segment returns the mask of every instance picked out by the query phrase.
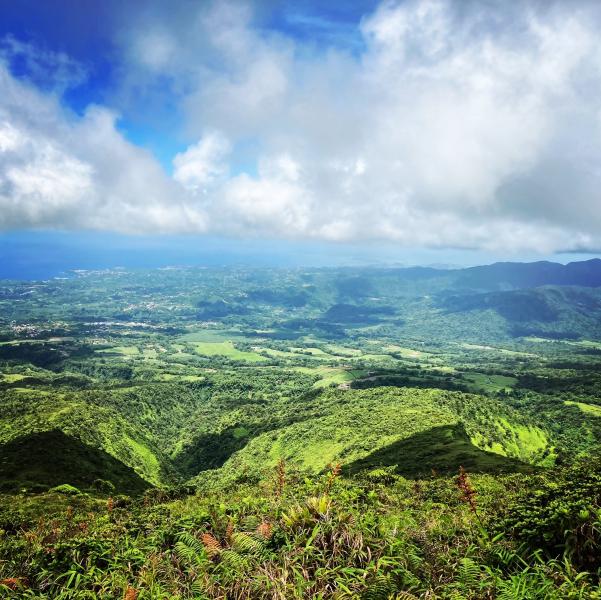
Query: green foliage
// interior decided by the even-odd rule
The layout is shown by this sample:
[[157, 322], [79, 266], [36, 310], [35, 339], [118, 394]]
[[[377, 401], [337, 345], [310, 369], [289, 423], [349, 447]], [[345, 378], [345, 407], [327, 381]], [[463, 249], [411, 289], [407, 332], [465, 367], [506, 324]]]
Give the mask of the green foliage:
[[601, 567], [601, 457], [589, 458], [559, 472], [559, 477], [548, 478], [542, 475], [535, 491], [518, 496], [508, 508], [506, 516], [501, 525], [503, 529], [511, 531], [516, 538], [525, 540], [534, 549], [543, 549], [549, 557], [567, 555], [575, 566], [594, 571]]
[[[0, 284], [0, 596], [19, 598], [114, 599], [229, 598], [233, 599], [332, 598], [550, 599], [599, 598], [600, 469], [593, 456], [601, 441], [601, 296], [598, 288], [575, 286], [601, 280], [597, 263], [576, 268], [504, 265], [456, 271], [425, 269], [171, 269], [154, 272], [103, 272], [38, 283]], [[466, 504], [453, 476], [462, 465], [469, 473], [471, 505]]]
[[[478, 507], [478, 520], [463, 500], [454, 478], [430, 478], [411, 482], [397, 476], [382, 483], [376, 479], [348, 480], [333, 470], [323, 476], [299, 480], [289, 471], [281, 494], [276, 494], [269, 479], [256, 486], [230, 486], [227, 492], [207, 489], [193, 496], [172, 500], [169, 493], [126, 504], [54, 493], [23, 497], [21, 504], [27, 514], [0, 513], [0, 527], [11, 535], [0, 534], [0, 582], [7, 598], [123, 598], [128, 590], [135, 590], [140, 598], [165, 599], [175, 597], [260, 599], [293, 598], [499, 598], [595, 598], [601, 591], [597, 577], [577, 568], [576, 555], [567, 548], [559, 560], [525, 546], [516, 526], [505, 535], [492, 535], [504, 514], [527, 493], [545, 493], [551, 482], [577, 481], [577, 471], [558, 471], [526, 480], [512, 476], [470, 475]], [[600, 539], [590, 541], [589, 553], [599, 555]], [[568, 533], [577, 535], [582, 523], [571, 522]]]
[[50, 493], [51, 492], [59, 493], [71, 496], [76, 496], [81, 494], [81, 491], [77, 488], [71, 485], [67, 484], [63, 484], [54, 487], [50, 489]]

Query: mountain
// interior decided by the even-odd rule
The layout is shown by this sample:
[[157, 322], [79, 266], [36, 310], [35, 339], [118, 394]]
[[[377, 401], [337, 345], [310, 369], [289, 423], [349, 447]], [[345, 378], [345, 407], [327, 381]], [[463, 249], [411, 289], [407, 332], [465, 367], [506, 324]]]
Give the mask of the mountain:
[[529, 263], [516, 263], [506, 262], [468, 268], [457, 271], [454, 282], [455, 286], [484, 291], [531, 288], [548, 285], [595, 287], [601, 286], [601, 259], [596, 258], [587, 261], [573, 262], [566, 265], [544, 261]]
[[[586, 337], [597, 339], [601, 338], [601, 289], [565, 286], [546, 286], [542, 287], [501, 292], [451, 294], [440, 297], [438, 306], [448, 315], [462, 315], [467, 327], [477, 328], [477, 323], [483, 319], [490, 319], [491, 311], [503, 319], [505, 333], [511, 337], [532, 336], [545, 336], [560, 339], [575, 339]], [[464, 335], [469, 336], [470, 332], [466, 330]]]
[[115, 489], [121, 492], [136, 495], [141, 494], [151, 486], [133, 470], [103, 450], [87, 446], [75, 437], [71, 437], [58, 429], [21, 436], [12, 441], [0, 446], [0, 480], [3, 491], [15, 491], [25, 488], [42, 490], [53, 487], [67, 484], [84, 489]]

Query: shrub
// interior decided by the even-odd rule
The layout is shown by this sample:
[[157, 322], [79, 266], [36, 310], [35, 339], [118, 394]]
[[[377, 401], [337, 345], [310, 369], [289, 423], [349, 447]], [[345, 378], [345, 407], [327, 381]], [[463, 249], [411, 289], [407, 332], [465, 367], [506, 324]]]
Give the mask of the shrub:
[[74, 496], [78, 496], [83, 493], [77, 488], [69, 484], [61, 484], [63, 485], [56, 486], [50, 489], [51, 492], [60, 493], [65, 495]]
[[115, 491], [115, 485], [110, 481], [102, 479], [97, 479], [93, 481], [92, 487], [97, 491], [103, 493], [111, 493]]
[[500, 528], [511, 531], [515, 537], [528, 543], [532, 549], [540, 548], [552, 557], [564, 554], [570, 558], [576, 566], [594, 571], [601, 566], [601, 459], [588, 459], [584, 461], [559, 472], [559, 477], [542, 477], [537, 479], [538, 483], [537, 487], [522, 493], [508, 507], [505, 517], [500, 524]]

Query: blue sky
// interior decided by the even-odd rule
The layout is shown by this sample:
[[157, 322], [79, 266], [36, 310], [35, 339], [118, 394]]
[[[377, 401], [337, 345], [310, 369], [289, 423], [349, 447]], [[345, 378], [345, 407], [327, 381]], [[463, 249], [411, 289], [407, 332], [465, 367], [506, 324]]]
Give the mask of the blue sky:
[[587, 0], [561, 1], [385, 0], [381, 2], [203, 1], [96, 2], [23, 0], [0, 3], [0, 247], [14, 265], [31, 262], [26, 249], [90, 246], [77, 255], [96, 256], [99, 264], [113, 259], [99, 254], [109, 243], [151, 260], [153, 243], [161, 247], [162, 255], [192, 262], [207, 260], [212, 248], [235, 261], [242, 255], [259, 262], [274, 253], [292, 263], [352, 263], [361, 255], [369, 262], [467, 264], [502, 259], [593, 257], [601, 247], [601, 134], [600, 5]]
[[[185, 128], [176, 97], [166, 96], [152, 98], [150, 103], [122, 104], [117, 99], [123, 66], [120, 59], [120, 48], [115, 34], [136, 19], [136, 13], [142, 5], [132, 1], [125, 3], [113, 0], [98, 2], [79, 2], [75, 0], [58, 0], [54, 2], [40, 2], [36, 0], [25, 0], [18, 2], [4, 3], [0, 10], [0, 38], [12, 38], [30, 45], [41, 53], [49, 51], [63, 53], [81, 65], [87, 74], [77, 85], [65, 91], [62, 101], [71, 109], [81, 115], [90, 104], [104, 104], [116, 106], [120, 114], [117, 126], [124, 136], [133, 143], [150, 149], [167, 171], [172, 172], [172, 156], [186, 149], [190, 141], [183, 132]], [[280, 32], [306, 45], [308, 52], [319, 52], [322, 48], [333, 45], [344, 48], [351, 52], [360, 52], [363, 43], [356, 27], [363, 16], [373, 10], [378, 2], [368, 1], [346, 2], [326, 4], [322, 2], [288, 2], [259, 2], [254, 7], [257, 27]], [[52, 71], [33, 73], [18, 54], [8, 59], [12, 73], [47, 89], [54, 85]], [[162, 2], [164, 10], [170, 11], [174, 5], [179, 13], [194, 12], [202, 2], [180, 2]], [[234, 167], [234, 173], [249, 165], [250, 161], [245, 157], [248, 141], [242, 148], [239, 165]]]

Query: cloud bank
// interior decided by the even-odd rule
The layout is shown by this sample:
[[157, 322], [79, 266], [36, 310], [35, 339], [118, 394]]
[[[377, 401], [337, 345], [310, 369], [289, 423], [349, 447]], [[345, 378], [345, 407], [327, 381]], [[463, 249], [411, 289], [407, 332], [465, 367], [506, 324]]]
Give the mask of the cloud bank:
[[[116, 31], [123, 77], [115, 97], [146, 101], [155, 94], [168, 94], [183, 116], [183, 133], [190, 141], [189, 147], [173, 157], [173, 172], [168, 175], [149, 152], [127, 141], [116, 127], [117, 114], [108, 106], [89, 106], [83, 116], [72, 114], [61, 100], [62, 89], [49, 89], [10, 74], [10, 52], [24, 52], [23, 46], [8, 46], [0, 69], [0, 228], [81, 228], [151, 233], [212, 233], [239, 236], [345, 241], [388, 240], [404, 246], [447, 247], [546, 252], [601, 248], [601, 64], [600, 11], [594, 3], [495, 3], [424, 0], [383, 3], [356, 24], [360, 49], [310, 44], [257, 22], [252, 5], [217, 3], [171, 15], [163, 14], [159, 5], [127, 23], [127, 35]], [[67, 57], [54, 58], [45, 53], [43, 61], [60, 66], [61, 81], [66, 80]], [[75, 65], [73, 77], [83, 76]]]

